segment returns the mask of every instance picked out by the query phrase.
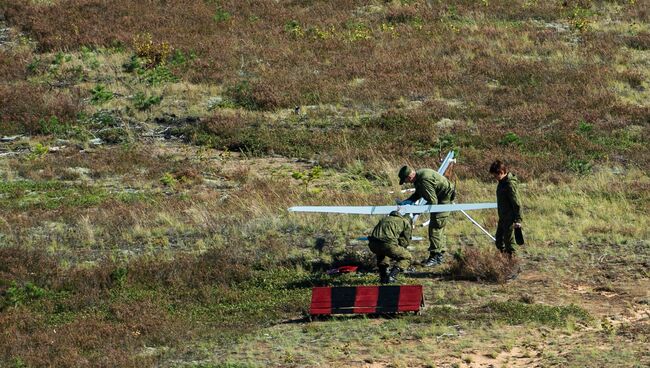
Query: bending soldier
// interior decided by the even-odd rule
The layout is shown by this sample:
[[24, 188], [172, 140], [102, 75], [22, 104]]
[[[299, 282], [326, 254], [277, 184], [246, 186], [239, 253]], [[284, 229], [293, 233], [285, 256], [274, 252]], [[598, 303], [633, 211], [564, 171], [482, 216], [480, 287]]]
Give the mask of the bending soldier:
[[[411, 221], [409, 216], [403, 216], [397, 211], [393, 211], [387, 216], [381, 219], [379, 223], [375, 226], [369, 237], [369, 248], [376, 255], [381, 284], [395, 282], [397, 275], [408, 267], [411, 261], [412, 257], [407, 248], [411, 239], [412, 229]], [[390, 259], [396, 261], [395, 266], [391, 269], [389, 274]]]
[[[434, 170], [430, 169], [422, 169], [415, 171], [407, 166], [403, 166], [398, 173], [400, 180], [400, 185], [407, 183], [413, 183], [415, 188], [415, 193], [398, 204], [402, 205], [411, 204], [423, 197], [429, 204], [451, 204], [455, 197], [455, 189], [448, 179]], [[430, 267], [441, 264], [443, 261], [445, 249], [445, 239], [443, 231], [449, 216], [449, 212], [444, 212], [440, 213], [431, 213], [428, 232], [429, 238], [429, 257], [424, 261], [424, 265]]]
[[521, 228], [521, 205], [518, 193], [518, 181], [515, 175], [509, 172], [506, 166], [503, 162], [496, 160], [491, 165], [489, 171], [498, 182], [496, 191], [498, 215], [498, 223], [495, 238], [496, 238], [495, 245], [500, 251], [509, 255], [513, 255], [516, 251], [513, 233], [515, 228]]

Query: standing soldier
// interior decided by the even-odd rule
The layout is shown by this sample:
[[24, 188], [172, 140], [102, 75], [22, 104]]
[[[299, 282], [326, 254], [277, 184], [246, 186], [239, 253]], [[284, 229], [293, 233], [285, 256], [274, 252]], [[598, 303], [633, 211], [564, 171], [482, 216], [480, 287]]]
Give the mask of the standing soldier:
[[491, 165], [489, 171], [498, 182], [496, 192], [498, 212], [498, 224], [495, 239], [495, 246], [502, 252], [511, 256], [515, 254], [516, 250], [514, 244], [514, 239], [513, 232], [515, 228], [520, 229], [522, 220], [521, 215], [521, 205], [518, 193], [518, 180], [513, 174], [509, 172], [506, 166], [503, 162], [496, 160]]
[[[414, 183], [415, 193], [405, 200], [398, 203], [402, 205], [412, 204], [420, 198], [424, 198], [428, 204], [451, 204], [455, 197], [455, 189], [448, 179], [434, 170], [430, 169], [422, 169], [415, 171], [407, 166], [403, 166], [398, 173], [400, 180], [400, 185], [407, 183]], [[431, 213], [428, 232], [429, 238], [429, 256], [424, 262], [425, 266], [430, 267], [442, 264], [445, 250], [445, 239], [443, 231], [449, 216], [449, 212], [442, 212], [440, 213]]]
[[[393, 211], [387, 216], [381, 219], [379, 223], [375, 226], [369, 237], [369, 247], [372, 252], [376, 254], [380, 277], [380, 281], [382, 284], [395, 282], [397, 275], [409, 266], [412, 257], [406, 248], [408, 247], [412, 234], [410, 217], [401, 215], [398, 211]], [[389, 273], [390, 258], [396, 261], [396, 263]]]

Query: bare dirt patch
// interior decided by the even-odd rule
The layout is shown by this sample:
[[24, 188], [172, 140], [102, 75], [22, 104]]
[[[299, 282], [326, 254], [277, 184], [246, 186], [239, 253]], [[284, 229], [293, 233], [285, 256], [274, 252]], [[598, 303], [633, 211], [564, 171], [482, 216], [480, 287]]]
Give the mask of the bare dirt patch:
[[506, 366], [509, 367], [535, 367], [540, 366], [541, 360], [541, 352], [533, 349], [529, 349], [521, 347], [515, 347], [507, 351], [503, 351], [498, 354], [486, 354], [474, 353], [464, 355], [464, 360], [458, 367], [475, 368], [490, 368]]

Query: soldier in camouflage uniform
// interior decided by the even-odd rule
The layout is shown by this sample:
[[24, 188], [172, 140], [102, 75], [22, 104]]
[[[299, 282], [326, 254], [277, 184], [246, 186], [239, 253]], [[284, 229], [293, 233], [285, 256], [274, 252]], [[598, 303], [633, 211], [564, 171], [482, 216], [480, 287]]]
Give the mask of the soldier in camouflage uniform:
[[[455, 197], [455, 189], [452, 183], [445, 177], [434, 170], [430, 169], [422, 169], [415, 171], [407, 166], [403, 166], [398, 173], [400, 180], [400, 185], [407, 183], [413, 183], [415, 188], [415, 193], [405, 200], [398, 203], [401, 205], [411, 204], [423, 197], [429, 204], [451, 204]], [[449, 216], [449, 212], [442, 212], [440, 213], [431, 213], [430, 218], [428, 236], [429, 234], [429, 257], [424, 261], [424, 265], [429, 267], [442, 264], [445, 250], [445, 239], [443, 231]]]
[[[412, 229], [411, 221], [409, 216], [403, 216], [397, 211], [393, 211], [387, 216], [381, 219], [379, 223], [375, 226], [369, 237], [369, 247], [372, 252], [376, 254], [381, 283], [395, 282], [398, 274], [408, 267], [412, 258], [410, 252], [406, 249], [411, 239]], [[396, 263], [389, 273], [390, 259], [395, 260]]]
[[495, 246], [502, 252], [512, 256], [516, 251], [514, 237], [513, 233], [515, 228], [521, 228], [521, 204], [518, 193], [518, 179], [511, 173], [509, 173], [507, 167], [503, 162], [496, 160], [490, 167], [489, 171], [498, 182], [496, 193], [499, 219], [495, 239], [496, 237]]

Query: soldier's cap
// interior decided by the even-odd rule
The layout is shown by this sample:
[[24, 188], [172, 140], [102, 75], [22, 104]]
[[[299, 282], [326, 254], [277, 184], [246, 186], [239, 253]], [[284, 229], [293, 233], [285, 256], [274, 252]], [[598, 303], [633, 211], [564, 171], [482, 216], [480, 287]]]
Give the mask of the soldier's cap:
[[399, 171], [398, 175], [400, 180], [399, 184], [401, 185], [404, 184], [404, 183], [406, 179], [412, 172], [412, 170], [407, 166], [403, 166]]
[[402, 217], [402, 213], [398, 211], [391, 211], [389, 214], [389, 216], [400, 217]]

